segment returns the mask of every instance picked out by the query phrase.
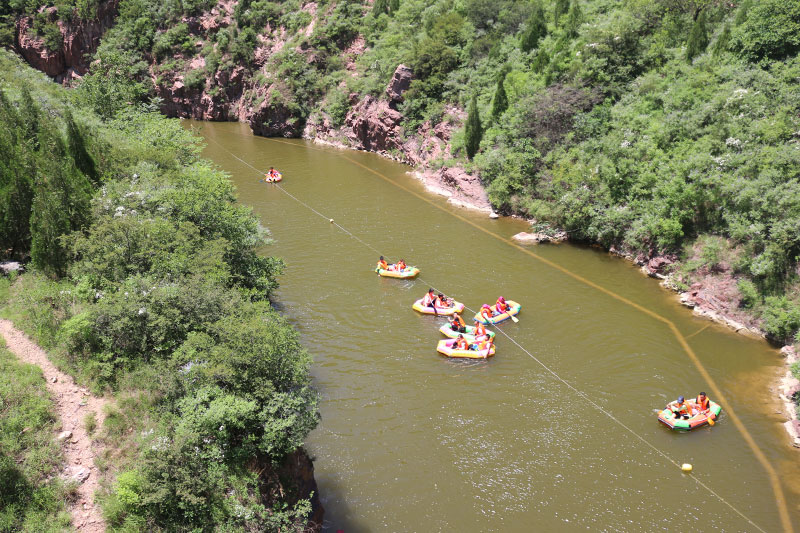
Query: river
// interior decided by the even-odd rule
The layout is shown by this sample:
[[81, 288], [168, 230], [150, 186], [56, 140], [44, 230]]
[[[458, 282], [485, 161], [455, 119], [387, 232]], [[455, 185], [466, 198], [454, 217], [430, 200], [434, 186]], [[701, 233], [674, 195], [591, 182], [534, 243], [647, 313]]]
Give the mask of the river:
[[[450, 206], [407, 174], [408, 167], [368, 154], [323, 147], [304, 141], [254, 137], [244, 124], [187, 122], [209, 141], [204, 155], [232, 175], [241, 202], [252, 207], [276, 242], [265, 251], [287, 262], [276, 303], [296, 326], [315, 361], [312, 375], [321, 396], [321, 424], [307, 439], [326, 515], [325, 530], [364, 531], [758, 531], [741, 513], [764, 531], [779, 531], [782, 526], [769, 476], [725, 411], [716, 425], [685, 433], [672, 432], [657, 422], [654, 411], [679, 394], [690, 396], [709, 389], [666, 324], [513, 247], [504, 239], [528, 227], [515, 219], [491, 220], [484, 214]], [[672, 321], [685, 337], [780, 477], [793, 527], [800, 525], [798, 451], [789, 447], [773, 388], [783, 362], [775, 348], [692, 316], [675, 297], [628, 263], [596, 248], [566, 245], [530, 248], [541, 257]], [[435, 352], [443, 319], [416, 314], [410, 306], [431, 284], [474, 309], [502, 295], [523, 304], [518, 323], [500, 325], [525, 351], [498, 334], [496, 358], [485, 361], [448, 360]], [[378, 278], [373, 271], [376, 251], [420, 267], [422, 280], [408, 281]], [[316, 214], [273, 185], [265, 184], [248, 164], [263, 170], [273, 165], [284, 173], [283, 189], [320, 213]], [[543, 364], [598, 405], [598, 409], [546, 370]], [[694, 474], [684, 475], [673, 462], [694, 464]], [[353, 237], [329, 222], [328, 217], [351, 232]]]

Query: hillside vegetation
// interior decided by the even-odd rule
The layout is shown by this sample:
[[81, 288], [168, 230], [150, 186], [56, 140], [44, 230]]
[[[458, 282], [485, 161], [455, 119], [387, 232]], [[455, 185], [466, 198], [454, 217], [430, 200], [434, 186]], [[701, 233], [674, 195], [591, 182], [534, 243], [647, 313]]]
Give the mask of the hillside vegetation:
[[198, 157], [200, 142], [191, 132], [145, 107], [122, 104], [113, 117], [103, 120], [91, 111], [104, 96], [88, 85], [70, 93], [46, 80], [4, 50], [0, 53], [0, 179], [3, 222], [0, 226], [0, 247], [20, 256], [30, 254], [33, 270], [3, 287], [4, 313], [52, 353], [61, 367], [97, 392], [109, 392], [118, 399], [97, 436], [106, 444], [106, 454], [96, 461], [106, 475], [103, 508], [109, 525], [127, 530], [208, 530], [282, 530], [305, 527], [312, 505], [285, 474], [284, 460], [296, 451], [317, 421], [317, 397], [310, 385], [309, 358], [289, 324], [272, 308], [268, 299], [283, 263], [256, 253], [266, 242], [266, 232], [247, 208], [236, 204], [233, 187], [226, 176]]
[[[200, 105], [232, 98], [232, 79], [244, 76], [242, 101], [265, 109], [258, 121], [287, 121], [289, 129], [263, 129], [300, 134], [304, 123], [342, 124], [353, 102], [366, 95], [381, 96], [398, 63], [410, 66], [415, 76], [399, 107], [404, 137], [414, 137], [422, 125], [462, 121], [447, 112], [453, 105], [464, 110], [474, 97], [473, 127], [455, 132], [449, 154], [428, 164], [463, 167], [480, 175], [495, 210], [534, 218], [541, 224], [564, 228], [573, 239], [594, 242], [648, 258], [662, 253], [674, 256], [673, 282], [684, 288], [697, 279], [721, 274], [737, 281], [733, 305], [759, 319], [772, 339], [788, 342], [800, 328], [800, 291], [797, 284], [800, 249], [800, 93], [796, 90], [800, 74], [800, 4], [791, 0], [746, 0], [736, 3], [707, 0], [556, 0], [552, 1], [470, 0], [283, 1], [243, 0], [237, 2], [120, 0], [116, 25], [104, 35], [92, 73], [81, 82], [87, 101], [101, 117], [114, 118], [122, 101], [150, 101], [154, 88], [178, 78]], [[90, 17], [97, 4], [67, 0], [48, 11], [51, 20]], [[12, 2], [6, 10], [7, 21], [38, 8], [41, 1]], [[36, 14], [43, 36], [47, 21]]]

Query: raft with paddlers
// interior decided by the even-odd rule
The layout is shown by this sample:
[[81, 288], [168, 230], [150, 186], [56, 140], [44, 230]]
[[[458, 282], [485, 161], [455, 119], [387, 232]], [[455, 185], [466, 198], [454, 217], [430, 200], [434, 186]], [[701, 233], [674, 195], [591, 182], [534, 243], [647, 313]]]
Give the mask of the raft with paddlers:
[[[395, 270], [391, 268], [388, 269], [378, 268], [375, 270], [379, 276], [384, 277], [396, 278], [403, 279], [407, 279], [416, 277], [420, 271], [417, 267], [407, 267], [401, 271]], [[389, 265], [391, 267], [395, 265]]]
[[272, 183], [276, 183], [282, 181], [282, 174], [273, 168], [269, 168], [271, 169], [266, 173], [264, 177], [261, 181]]
[[452, 358], [484, 359], [495, 355], [495, 348], [493, 344], [487, 349], [480, 350], [462, 349], [458, 349], [454, 347], [454, 345], [458, 339], [445, 339], [440, 341], [437, 346], [437, 351], [443, 355]]
[[457, 313], [461, 313], [465, 307], [463, 303], [453, 301], [451, 307], [435, 307], [435, 311], [433, 307], [423, 306], [423, 299], [418, 299], [412, 306], [413, 309], [423, 314], [448, 316]]
[[673, 409], [677, 402], [670, 402], [667, 407], [658, 413], [658, 420], [672, 429], [688, 431], [707, 424], [713, 425], [715, 419], [719, 417], [721, 410], [721, 406], [715, 402], [708, 400], [708, 409], [704, 411], [700, 410], [696, 401], [689, 400], [685, 402], [692, 413], [688, 419], [685, 419], [676, 414]]
[[[450, 324], [445, 324], [438, 330], [445, 336], [452, 339], [456, 339], [458, 335], [462, 335], [469, 342], [474, 342], [475, 340], [474, 332], [476, 327], [470, 326], [465, 326], [465, 332], [463, 333], [453, 330]], [[486, 331], [486, 335], [490, 338], [494, 338], [496, 332], [490, 331]]]
[[486, 325], [497, 324], [509, 319], [519, 313], [521, 309], [521, 304], [511, 300], [506, 300], [509, 309], [506, 311], [501, 313], [497, 313], [496, 305], [490, 306], [486, 303], [479, 312], [475, 315], [474, 319]]

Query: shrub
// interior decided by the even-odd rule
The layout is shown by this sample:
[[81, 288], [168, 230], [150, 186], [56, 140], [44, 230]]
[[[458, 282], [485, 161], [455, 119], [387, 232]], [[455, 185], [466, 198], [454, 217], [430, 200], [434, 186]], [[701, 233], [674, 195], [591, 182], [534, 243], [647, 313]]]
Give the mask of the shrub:
[[765, 304], [762, 316], [764, 323], [764, 328], [768, 335], [776, 341], [785, 342], [791, 339], [796, 332], [800, 329], [800, 306], [790, 300], [784, 296], [778, 297], [773, 296], [765, 298]]
[[763, 0], [744, 12], [746, 17], [741, 26], [737, 27], [734, 34], [734, 46], [742, 57], [750, 61], [759, 61], [763, 59], [780, 59], [797, 53], [800, 49], [800, 3], [793, 0]]
[[760, 300], [760, 296], [756, 286], [753, 282], [745, 279], [743, 279], [738, 281], [737, 285], [740, 295], [740, 306], [744, 308], [753, 308]]

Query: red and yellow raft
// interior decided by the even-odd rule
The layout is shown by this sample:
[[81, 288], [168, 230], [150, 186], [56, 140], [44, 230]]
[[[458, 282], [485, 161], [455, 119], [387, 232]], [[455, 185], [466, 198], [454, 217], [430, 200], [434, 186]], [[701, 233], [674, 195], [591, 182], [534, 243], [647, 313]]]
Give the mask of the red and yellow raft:
[[475, 350], [468, 350], [454, 349], [453, 346], [457, 339], [445, 339], [440, 341], [437, 346], [437, 351], [441, 354], [451, 358], [485, 359], [495, 355], [495, 346], [492, 344], [490, 348], [479, 351]]
[[708, 424], [710, 420], [714, 420], [719, 417], [721, 410], [721, 405], [709, 400], [709, 409], [704, 412], [699, 412], [697, 403], [691, 399], [685, 402], [689, 407], [693, 414], [689, 419], [677, 418], [671, 408], [676, 402], [672, 402], [664, 409], [658, 413], [658, 420], [672, 429], [687, 431]]
[[521, 309], [521, 304], [511, 300], [506, 300], [506, 304], [510, 307], [508, 311], [500, 314], [494, 315], [496, 312], [496, 306], [491, 306], [491, 311], [494, 316], [489, 320], [487, 320], [479, 313], [476, 314], [474, 318], [485, 325], [493, 324], [497, 324], [509, 319], [519, 313]]
[[415, 302], [412, 306], [413, 309], [423, 314], [447, 316], [456, 313], [461, 313], [465, 307], [463, 303], [453, 301], [453, 306], [445, 308], [440, 307], [436, 307], [436, 311], [431, 307], [424, 307], [422, 304], [422, 299]]

